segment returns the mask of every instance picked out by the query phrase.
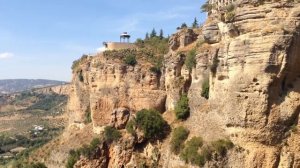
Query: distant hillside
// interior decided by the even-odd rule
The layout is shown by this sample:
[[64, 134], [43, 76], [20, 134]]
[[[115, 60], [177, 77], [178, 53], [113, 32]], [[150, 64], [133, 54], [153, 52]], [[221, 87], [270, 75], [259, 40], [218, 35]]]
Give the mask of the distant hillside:
[[0, 94], [10, 93], [19, 92], [32, 89], [34, 88], [38, 88], [57, 85], [66, 84], [67, 82], [51, 80], [37, 79], [9, 79], [7, 80], [0, 80]]

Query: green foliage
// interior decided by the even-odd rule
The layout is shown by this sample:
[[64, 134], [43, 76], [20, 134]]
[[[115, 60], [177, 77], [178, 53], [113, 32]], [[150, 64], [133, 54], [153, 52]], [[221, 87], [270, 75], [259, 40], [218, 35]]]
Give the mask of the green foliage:
[[115, 141], [117, 141], [121, 138], [121, 134], [118, 130], [113, 127], [109, 126], [106, 126], [104, 130], [104, 137], [106, 142], [111, 143]]
[[71, 67], [73, 71], [78, 68], [81, 63], [85, 61], [88, 57], [88, 55], [83, 55], [80, 59], [73, 61], [72, 67]]
[[136, 123], [137, 128], [138, 128], [142, 130], [145, 136], [145, 138], [150, 139], [155, 139], [162, 138], [164, 135], [164, 128], [165, 128], [167, 124], [165, 120], [164, 120], [159, 112], [155, 110], [148, 110], [144, 109], [142, 110], [137, 112], [135, 121]]
[[136, 56], [134, 55], [128, 55], [124, 58], [124, 62], [125, 64], [133, 66], [137, 64]]
[[202, 148], [203, 142], [202, 138], [198, 137], [193, 137], [192, 139], [187, 142], [185, 147], [183, 151], [180, 154], [181, 159], [183, 159], [186, 163], [190, 163], [195, 165], [202, 166], [205, 164], [205, 160], [204, 156], [199, 154], [198, 151], [201, 146]]
[[36, 94], [35, 96], [38, 100], [38, 101], [26, 109], [29, 110], [43, 110], [48, 111], [58, 106], [62, 103], [66, 103], [67, 101], [67, 96], [56, 94]]
[[79, 160], [80, 156], [80, 151], [78, 150], [72, 150], [69, 152], [69, 156], [67, 160], [66, 168], [73, 168], [73, 167], [78, 160]]
[[198, 22], [196, 17], [195, 16], [194, 21], [192, 25], [192, 28], [198, 28], [199, 26]]
[[137, 134], [136, 133], [135, 131], [136, 127], [136, 123], [134, 119], [133, 119], [129, 121], [128, 121], [126, 125], [126, 128], [127, 132], [133, 135]]
[[235, 16], [235, 12], [233, 11], [231, 12], [227, 12], [225, 16], [226, 21], [231, 22], [233, 21]]
[[100, 143], [100, 139], [99, 138], [95, 138], [91, 141], [90, 145], [82, 145], [84, 146], [76, 150], [72, 150], [69, 152], [69, 156], [67, 160], [66, 168], [73, 168], [73, 167], [78, 160], [79, 160], [81, 155], [82, 155], [89, 159], [93, 159], [94, 155], [96, 154], [96, 150], [98, 147]]
[[173, 132], [171, 142], [170, 141], [171, 145], [171, 151], [175, 153], [175, 154], [179, 154], [180, 152], [184, 147], [184, 141], [188, 138], [189, 132], [187, 129], [182, 126], [175, 128]]
[[207, 99], [209, 99], [209, 91], [210, 87], [209, 82], [209, 78], [208, 77], [203, 81], [202, 85], [202, 89], [201, 96]]
[[231, 3], [232, 4], [227, 4], [229, 5], [225, 6], [225, 8], [227, 12], [231, 12], [235, 10], [235, 5]]
[[220, 139], [220, 140], [215, 141], [211, 143], [212, 148], [219, 154], [223, 156], [226, 155], [227, 151], [228, 150], [234, 147], [234, 144], [229, 140]]
[[160, 29], [160, 32], [159, 37], [161, 40], [164, 39], [164, 34], [162, 29]]
[[213, 6], [210, 4], [209, 5], [209, 1], [205, 1], [207, 2], [200, 7], [202, 8], [200, 8], [202, 13], [206, 12], [209, 13], [211, 12]]
[[153, 60], [153, 64], [154, 64], [150, 69], [150, 71], [154, 73], [159, 74], [161, 73], [161, 69], [163, 66], [163, 56], [159, 56], [157, 59]]
[[188, 118], [190, 114], [189, 102], [188, 98], [186, 94], [183, 94], [180, 98], [180, 99], [177, 103], [175, 107], [175, 114], [177, 119], [179, 119], [184, 120]]
[[153, 27], [153, 29], [150, 35], [150, 38], [156, 37], [157, 35], [157, 33], [155, 29]]
[[87, 124], [92, 122], [91, 113], [90, 106], [88, 106], [85, 112], [85, 118], [84, 123]]
[[182, 29], [184, 29], [188, 27], [186, 23], [182, 23], [181, 28]]
[[196, 50], [194, 49], [189, 51], [185, 60], [185, 63], [186, 67], [190, 70], [188, 71], [192, 71], [192, 67], [193, 69], [196, 65], [196, 57], [195, 59], [196, 55]]
[[149, 33], [146, 33], [145, 38], [145, 40], [148, 40], [149, 38]]

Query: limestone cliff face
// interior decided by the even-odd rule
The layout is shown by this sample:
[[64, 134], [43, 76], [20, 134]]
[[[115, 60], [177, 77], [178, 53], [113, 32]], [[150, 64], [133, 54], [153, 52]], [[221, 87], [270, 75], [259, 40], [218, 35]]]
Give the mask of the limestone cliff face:
[[[85, 112], [90, 110], [92, 115], [92, 121], [95, 133], [100, 133], [103, 127], [113, 122], [114, 109], [121, 108], [125, 108], [130, 109], [131, 114], [142, 109], [156, 109], [160, 111], [165, 111], [165, 104], [166, 94], [164, 90], [163, 91], [164, 82], [159, 75], [150, 71], [148, 66], [144, 64], [142, 60], [135, 66], [131, 66], [125, 65], [118, 57], [117, 59], [106, 57], [101, 54], [97, 56], [88, 58], [87, 62], [79, 67], [73, 78], [73, 87], [70, 98], [70, 105], [71, 115], [76, 114], [73, 121], [79, 122], [83, 122]], [[79, 75], [83, 75], [80, 81]]]
[[[74, 72], [69, 104], [70, 114], [70, 122], [83, 124], [85, 112], [91, 110], [94, 133], [100, 133], [105, 125], [114, 124], [115, 109], [122, 108], [128, 109], [130, 115], [144, 108], [155, 108], [162, 112], [171, 113], [175, 106], [180, 96], [184, 92], [188, 93], [191, 115], [183, 124], [191, 131], [190, 135], [201, 136], [207, 142], [226, 137], [231, 139], [236, 146], [234, 150], [228, 152], [226, 158], [218, 160], [207, 162], [204, 167], [300, 167], [300, 137], [299, 132], [291, 131], [292, 127], [299, 129], [300, 93], [300, 5], [296, 3], [278, 2], [255, 6], [248, 2], [241, 2], [235, 10], [234, 20], [226, 23], [220, 14], [212, 14], [203, 27], [197, 30], [190, 29], [181, 31], [172, 36], [170, 42], [170, 52], [165, 56], [164, 67], [160, 75], [150, 72], [147, 63], [142, 60], [135, 66], [127, 66], [117, 58], [110, 58], [100, 54], [94, 57], [88, 57]], [[123, 165], [135, 165], [135, 155], [132, 150], [120, 144], [110, 149], [113, 163], [109, 163], [110, 167], [117, 167]], [[168, 137], [158, 147], [161, 156], [159, 162], [160, 167], [180, 167], [186, 164], [170, 152]], [[196, 65], [190, 72], [184, 64], [186, 56], [181, 51], [189, 50], [189, 46], [196, 46], [201, 43], [196, 56]], [[207, 100], [201, 96], [202, 84], [209, 78], [210, 88], [209, 100]]]

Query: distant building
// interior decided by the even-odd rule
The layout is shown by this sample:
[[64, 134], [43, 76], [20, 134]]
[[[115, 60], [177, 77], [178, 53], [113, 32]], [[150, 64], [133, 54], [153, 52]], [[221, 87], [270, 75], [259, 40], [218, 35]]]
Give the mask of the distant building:
[[136, 48], [135, 44], [134, 43], [130, 43], [130, 39], [131, 35], [126, 32], [125, 32], [120, 35], [120, 42], [103, 42], [103, 43], [105, 50], [113, 50], [128, 49], [132, 49]]

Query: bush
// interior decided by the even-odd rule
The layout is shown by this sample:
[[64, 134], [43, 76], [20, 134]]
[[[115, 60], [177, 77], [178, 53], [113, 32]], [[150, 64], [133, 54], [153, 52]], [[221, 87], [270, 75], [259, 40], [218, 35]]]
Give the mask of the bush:
[[121, 137], [121, 135], [119, 131], [113, 127], [109, 126], [107, 126], [106, 128], [105, 126], [104, 133], [104, 137], [106, 141], [106, 142], [111, 143], [115, 141], [118, 141]]
[[184, 120], [188, 118], [190, 114], [190, 110], [188, 102], [189, 102], [188, 98], [186, 94], [183, 94], [180, 98], [180, 99], [176, 105], [175, 110], [175, 114], [177, 119], [179, 119]]
[[226, 12], [225, 18], [227, 22], [232, 22], [233, 21], [235, 16], [235, 12], [233, 11], [231, 12]]
[[99, 138], [95, 138], [91, 141], [90, 145], [82, 145], [84, 146], [76, 150], [72, 150], [69, 152], [69, 156], [67, 161], [66, 168], [73, 168], [73, 167], [78, 160], [79, 160], [81, 155], [82, 155], [89, 159], [93, 159], [94, 156], [97, 148], [100, 143], [100, 139]]
[[204, 12], [210, 13], [213, 7], [210, 3], [209, 5], [209, 1], [205, 1], [207, 2], [201, 6], [201, 12], [205, 13]]
[[187, 56], [185, 60], [185, 63], [186, 67], [190, 70], [188, 71], [192, 71], [192, 68], [196, 67], [196, 58], [195, 60], [196, 54], [196, 50], [194, 49], [190, 51], [189, 51]]
[[235, 5], [231, 3], [232, 4], [227, 4], [229, 5], [225, 6], [225, 8], [227, 12], [231, 12], [235, 10]]
[[215, 141], [211, 143], [212, 148], [219, 154], [223, 156], [226, 155], [227, 151], [228, 150], [234, 147], [234, 144], [229, 140], [220, 139], [220, 140]]
[[124, 62], [125, 64], [133, 66], [137, 64], [137, 63], [135, 55], [128, 55], [124, 58]]
[[204, 156], [199, 154], [198, 151], [201, 146], [202, 148], [203, 142], [202, 138], [198, 137], [193, 137], [192, 139], [187, 142], [185, 147], [183, 151], [182, 151], [180, 155], [181, 159], [183, 159], [186, 163], [190, 163], [195, 165], [202, 166], [205, 164], [205, 160]]
[[208, 78], [204, 80], [202, 84], [202, 89], [201, 96], [207, 99], [209, 99], [209, 87], [210, 89], [209, 80]]
[[182, 126], [175, 128], [172, 135], [171, 144], [171, 151], [175, 153], [175, 154], [179, 154], [180, 152], [184, 147], [184, 141], [188, 138], [189, 132], [187, 129]]
[[164, 128], [165, 128], [167, 124], [165, 120], [164, 120], [159, 112], [155, 110], [148, 110], [144, 109], [138, 112], [137, 112], [135, 121], [136, 123], [137, 128], [141, 129], [143, 132], [145, 136], [145, 138], [150, 139], [155, 139], [162, 138], [164, 135]]
[[133, 135], [137, 134], [136, 133], [135, 131], [136, 125], [136, 124], [135, 120], [131, 120], [126, 124], [126, 128], [127, 132]]

